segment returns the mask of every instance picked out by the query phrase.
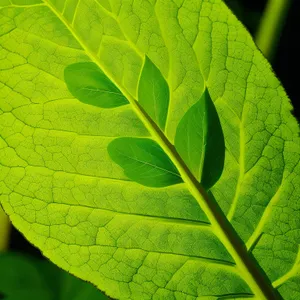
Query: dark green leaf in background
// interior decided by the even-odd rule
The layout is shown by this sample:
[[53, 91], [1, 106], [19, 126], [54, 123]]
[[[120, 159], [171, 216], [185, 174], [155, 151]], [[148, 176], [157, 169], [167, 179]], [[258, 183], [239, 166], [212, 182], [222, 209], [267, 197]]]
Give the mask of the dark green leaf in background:
[[0, 295], [3, 295], [5, 300], [108, 300], [108, 298], [92, 285], [77, 278], [59, 268], [50, 262], [11, 252], [0, 254]]
[[28, 291], [32, 290], [41, 289], [45, 289], [46, 286], [44, 281], [35, 264], [35, 260], [28, 258], [22, 256], [14, 253], [7, 253], [5, 254], [0, 254], [0, 292], [6, 296], [12, 297], [17, 293], [21, 293], [28, 294]]

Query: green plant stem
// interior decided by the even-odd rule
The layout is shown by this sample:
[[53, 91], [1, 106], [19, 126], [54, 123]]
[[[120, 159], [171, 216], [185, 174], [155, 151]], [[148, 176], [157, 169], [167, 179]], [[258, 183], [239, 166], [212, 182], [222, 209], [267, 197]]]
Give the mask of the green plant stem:
[[[137, 116], [138, 116], [148, 130], [152, 137], [162, 148], [177, 168], [188, 187], [191, 193], [199, 204], [208, 217], [214, 230], [218, 233], [218, 237], [235, 261], [238, 268], [243, 275], [245, 280], [257, 297], [261, 300], [276, 300], [281, 298], [277, 290], [272, 287], [271, 283], [262, 270], [258, 266], [253, 257], [249, 255], [246, 248], [237, 235], [234, 229], [220, 208], [217, 202], [211, 197], [208, 194], [201, 185], [194, 177], [187, 167], [182, 159], [178, 154], [175, 148], [167, 138], [139, 104], [126, 89], [112, 79], [112, 81], [119, 89], [128, 100]], [[109, 73], [101, 63], [98, 56], [89, 50], [88, 46], [83, 42], [73, 28], [49, 0], [43, 0], [44, 2], [63, 23], [73, 35], [92, 61], [97, 64], [107, 77], [109, 77]]]
[[271, 61], [275, 53], [277, 46], [287, 15], [289, 9], [291, 4], [292, 0], [269, 0], [259, 26], [258, 31], [256, 35], [256, 43], [257, 45], [268, 60]]
[[9, 243], [10, 226], [10, 222], [7, 215], [4, 212], [0, 206], [0, 252], [3, 252], [7, 250]]

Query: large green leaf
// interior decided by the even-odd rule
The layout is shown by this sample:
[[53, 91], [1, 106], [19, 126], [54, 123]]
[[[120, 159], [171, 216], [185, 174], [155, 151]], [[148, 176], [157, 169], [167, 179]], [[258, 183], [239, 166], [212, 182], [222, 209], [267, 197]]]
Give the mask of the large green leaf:
[[[291, 106], [284, 91], [267, 62], [256, 48], [249, 34], [220, 0], [179, 1], [165, 0], [148, 1], [144, 0], [65, 0], [0, 0], [0, 179], [1, 203], [15, 225], [56, 264], [81, 278], [92, 282], [114, 299], [206, 299], [239, 298], [274, 299], [273, 291], [278, 290], [285, 299], [298, 299], [300, 295], [300, 256], [299, 252], [300, 236], [299, 200], [300, 146], [298, 125], [290, 112]], [[185, 114], [199, 99], [206, 86], [218, 112], [224, 134], [226, 150], [224, 170], [220, 179], [207, 194], [184, 165], [173, 146], [177, 126]], [[112, 161], [106, 147], [117, 137], [154, 138], [179, 171], [184, 183], [161, 188], [146, 187], [128, 179], [122, 168]], [[64, 71], [69, 65], [80, 62], [94, 62], [112, 81], [130, 104], [110, 109], [88, 106], [74, 99], [64, 80]], [[170, 94], [165, 130], [161, 132], [135, 101], [138, 97], [138, 85], [146, 54], [168, 82]]]

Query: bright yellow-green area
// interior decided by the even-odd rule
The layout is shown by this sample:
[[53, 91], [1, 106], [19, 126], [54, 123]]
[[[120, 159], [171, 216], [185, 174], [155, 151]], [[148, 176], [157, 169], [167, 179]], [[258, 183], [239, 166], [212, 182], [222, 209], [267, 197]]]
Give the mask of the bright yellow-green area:
[[272, 281], [281, 283], [279, 290], [285, 299], [298, 299], [300, 294], [298, 253], [300, 241], [299, 206], [300, 143], [298, 135], [299, 128], [291, 114], [289, 101], [279, 82], [243, 27], [221, 1], [123, 0], [100, 1], [92, 0], [54, 0], [41, 3], [37, 1], [0, 1], [0, 200], [15, 226], [48, 257], [61, 267], [94, 284], [116, 299], [217, 299], [220, 295], [245, 296], [254, 292], [244, 279], [246, 275], [234, 266], [234, 262], [185, 184], [159, 189], [148, 188], [127, 180], [120, 168], [109, 159], [106, 146], [114, 137], [124, 136], [145, 137], [149, 134], [131, 108], [127, 106], [106, 110], [84, 105], [72, 97], [63, 80], [63, 73], [66, 66], [77, 62], [97, 60], [115, 83], [133, 97], [137, 96], [137, 85], [145, 53], [158, 66], [169, 83], [171, 96], [166, 129], [166, 136], [173, 141], [177, 125], [184, 114], [199, 98], [203, 91], [205, 81], [219, 114], [225, 136], [226, 150], [225, 168], [221, 179], [212, 190], [217, 201], [242, 239], [253, 252], [259, 263]]
[[1, 0], [0, 5], [0, 7], [4, 7], [8, 6], [9, 7], [18, 7], [25, 6], [25, 7], [30, 5], [31, 6], [39, 5], [42, 4], [43, 6], [43, 1], [41, 0]]

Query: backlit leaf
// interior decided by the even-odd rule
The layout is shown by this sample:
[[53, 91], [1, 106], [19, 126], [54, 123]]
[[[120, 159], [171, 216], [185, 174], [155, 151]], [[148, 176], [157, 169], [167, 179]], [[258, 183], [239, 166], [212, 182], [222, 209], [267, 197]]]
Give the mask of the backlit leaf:
[[[49, 258], [60, 267], [93, 284], [113, 298], [138, 300], [151, 299], [277, 299], [279, 292], [285, 300], [300, 299], [299, 251], [300, 237], [299, 209], [300, 179], [300, 150], [299, 127], [291, 112], [292, 107], [283, 88], [246, 30], [221, 0], [178, 1], [168, 0], [149, 1], [145, 0], [76, 0], [72, 1], [56, 0], [1, 0], [0, 5], [0, 202], [14, 225]], [[198, 101], [206, 87], [216, 108], [224, 135], [226, 152], [222, 175], [207, 194], [184, 155], [177, 152], [174, 142], [178, 126], [184, 117]], [[158, 188], [145, 186], [128, 177], [125, 169], [111, 159], [107, 146], [121, 138], [148, 139], [156, 143], [178, 171], [183, 182]], [[159, 118], [154, 117], [155, 109], [142, 104], [139, 89], [146, 56], [167, 83], [169, 90], [169, 102], [166, 110], [166, 96], [159, 101]], [[75, 69], [65, 81], [65, 71], [79, 64], [90, 67], [78, 77]], [[111, 89], [119, 95], [111, 97]], [[87, 94], [85, 87], [93, 87]]]

